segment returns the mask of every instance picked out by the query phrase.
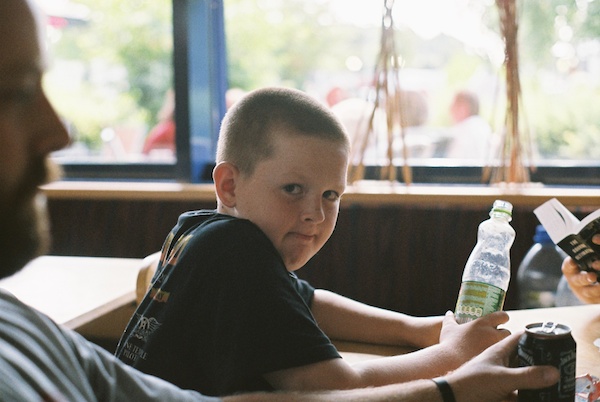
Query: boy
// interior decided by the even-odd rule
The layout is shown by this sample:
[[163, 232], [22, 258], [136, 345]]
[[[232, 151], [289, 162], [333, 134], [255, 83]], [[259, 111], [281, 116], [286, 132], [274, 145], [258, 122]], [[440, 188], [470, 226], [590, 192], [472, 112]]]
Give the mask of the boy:
[[[460, 326], [452, 319], [433, 318], [417, 318], [368, 306], [324, 290], [316, 290], [293, 274], [315, 255], [331, 235], [336, 222], [340, 199], [345, 190], [349, 145], [344, 129], [326, 108], [302, 92], [284, 88], [268, 88], [249, 93], [228, 111], [222, 125], [213, 175], [218, 202], [216, 211], [195, 211], [182, 214], [163, 245], [161, 260], [151, 288], [126, 329], [116, 355], [125, 362], [183, 387], [198, 390], [211, 396], [258, 390], [304, 390], [352, 388], [381, 385], [421, 378], [432, 378], [455, 368], [508, 334], [495, 328], [507, 320], [507, 314], [500, 312]], [[425, 348], [410, 354], [350, 365], [341, 358], [329, 338]]]

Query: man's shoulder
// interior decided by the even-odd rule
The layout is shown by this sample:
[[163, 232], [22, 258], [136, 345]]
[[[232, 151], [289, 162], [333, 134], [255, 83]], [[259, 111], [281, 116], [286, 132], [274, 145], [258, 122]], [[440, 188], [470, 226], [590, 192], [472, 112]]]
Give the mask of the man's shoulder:
[[20, 300], [7, 290], [0, 288], [0, 315], [7, 315], [16, 313], [19, 316], [30, 315], [36, 315], [37, 311], [21, 302]]

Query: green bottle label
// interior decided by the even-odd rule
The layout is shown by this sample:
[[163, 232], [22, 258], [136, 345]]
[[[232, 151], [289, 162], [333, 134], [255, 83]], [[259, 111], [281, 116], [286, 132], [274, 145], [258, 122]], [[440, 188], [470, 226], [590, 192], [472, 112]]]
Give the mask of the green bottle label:
[[487, 314], [501, 310], [503, 306], [505, 298], [505, 291], [492, 285], [485, 283], [468, 281], [462, 283], [459, 294], [456, 307], [455, 315], [457, 322], [462, 323], [468, 322]]

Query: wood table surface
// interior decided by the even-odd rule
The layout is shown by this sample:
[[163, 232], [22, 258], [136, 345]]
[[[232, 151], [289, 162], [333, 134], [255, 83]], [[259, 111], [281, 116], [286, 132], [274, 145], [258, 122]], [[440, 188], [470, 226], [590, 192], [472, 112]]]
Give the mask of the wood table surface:
[[47, 315], [58, 323], [75, 330], [128, 304], [135, 302], [136, 281], [138, 273], [142, 266], [142, 259], [125, 258], [55, 256], [43, 256], [35, 259], [13, 276], [0, 280], [0, 288], [6, 289], [22, 301]]
[[[507, 311], [511, 320], [503, 326], [513, 332], [524, 330], [526, 325], [539, 322], [550, 321], [567, 325], [572, 329], [572, 333], [577, 345], [577, 375], [591, 374], [600, 378], [600, 304], [579, 306], [536, 309], [516, 310]], [[334, 340], [334, 343], [344, 358], [351, 362], [410, 352], [412, 350], [407, 348], [339, 341]]]

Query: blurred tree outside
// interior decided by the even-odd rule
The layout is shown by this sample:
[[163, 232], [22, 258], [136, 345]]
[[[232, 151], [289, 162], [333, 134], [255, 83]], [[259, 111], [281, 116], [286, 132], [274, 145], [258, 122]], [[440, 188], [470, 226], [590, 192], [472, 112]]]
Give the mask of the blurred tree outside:
[[[224, 2], [229, 86], [250, 90], [269, 85], [290, 86], [310, 91], [315, 82], [321, 86], [320, 75], [329, 76], [341, 74], [348, 79], [346, 64], [348, 58], [352, 56], [359, 59], [374, 60], [377, 50], [373, 45], [378, 39], [379, 30], [377, 25], [361, 29], [340, 21], [330, 7], [327, 1], [283, 0], [225, 0]], [[361, 77], [354, 76], [350, 78], [360, 81]], [[317, 95], [324, 95], [323, 90]]]
[[600, 1], [554, 0], [535, 2], [520, 0], [518, 4], [521, 10], [519, 41], [520, 50], [525, 121], [532, 131], [538, 152], [543, 159], [563, 159], [597, 161], [600, 157], [600, 104], [597, 100], [600, 96], [600, 27], [597, 16], [600, 9]]
[[[598, 129], [600, 125], [600, 73], [600, 24], [595, 16], [600, 12], [600, 0], [551, 0], [540, 2], [519, 0], [519, 51], [523, 96], [523, 130], [528, 130], [535, 141], [534, 149], [540, 159], [564, 159], [597, 160], [600, 156]], [[340, 20], [330, 6], [332, 1], [301, 1], [225, 0], [225, 16], [230, 85], [248, 90], [265, 85], [291, 85], [323, 97], [328, 85], [338, 85], [337, 79], [348, 78], [348, 88], [356, 90], [356, 85], [369, 85], [373, 62], [379, 49], [380, 15], [359, 26]], [[481, 88], [482, 115], [492, 123], [501, 118], [503, 89], [501, 59], [496, 59], [484, 49], [440, 31], [427, 37], [396, 17], [399, 52], [404, 60], [400, 79], [409, 87], [422, 85], [429, 92], [430, 124], [444, 126], [449, 124], [447, 109], [453, 92], [462, 87]], [[500, 40], [498, 14], [494, 2], [469, 0], [460, 4], [480, 14], [482, 24]], [[434, 92], [429, 90], [434, 84], [416, 82], [418, 78], [410, 73], [431, 72], [430, 77], [442, 77]], [[354, 55], [362, 61], [360, 70], [350, 71], [344, 63]], [[444, 16], [436, 15], [435, 1], [429, 1], [429, 19], [443, 22]], [[368, 6], [380, 11], [383, 3], [370, 1]], [[402, 2], [396, 1], [402, 13]]]
[[[52, 62], [57, 68], [50, 71], [45, 80], [51, 99], [72, 128], [76, 139], [97, 152], [102, 146], [101, 132], [108, 127], [133, 127], [145, 133], [154, 124], [166, 92], [172, 85], [172, 0], [68, 0], [72, 4], [89, 10], [83, 23], [48, 28]], [[224, 0], [224, 6], [229, 86], [249, 90], [268, 85], [283, 85], [302, 89], [322, 99], [332, 87], [343, 87], [350, 96], [367, 98], [379, 47], [382, 1], [354, 0], [352, 5], [343, 0]], [[524, 129], [528, 127], [535, 139], [537, 151], [542, 159], [597, 160], [600, 156], [599, 138], [600, 114], [600, 24], [595, 16], [600, 12], [600, 0], [549, 0], [541, 2], [518, 0], [519, 17], [519, 53], [523, 93]], [[493, 0], [470, 0], [459, 2], [428, 0], [422, 4], [408, 0], [397, 0], [397, 46], [402, 59], [401, 83], [409, 89], [425, 91], [430, 106], [429, 125], [448, 126], [448, 106], [454, 90], [469, 87], [481, 90], [482, 115], [493, 123], [502, 108], [501, 48], [497, 10]], [[442, 30], [453, 7], [471, 11], [481, 18], [481, 36], [461, 37]], [[349, 18], [344, 15], [356, 8], [364, 12]], [[418, 5], [426, 15], [409, 14]], [[421, 20], [430, 25], [425, 29], [416, 25]], [[477, 43], [474, 39], [488, 39], [488, 44]]]
[[71, 0], [72, 5], [88, 10], [86, 19], [79, 24], [50, 26], [48, 35], [51, 46], [51, 64], [56, 69], [51, 69], [45, 81], [52, 100], [72, 129], [75, 141], [79, 141], [92, 151], [99, 150], [102, 145], [101, 133], [104, 128], [123, 128], [132, 130], [141, 135], [156, 123], [158, 111], [163, 103], [166, 91], [172, 86], [172, 2], [168, 0], [155, 0], [148, 2], [141, 0]]

